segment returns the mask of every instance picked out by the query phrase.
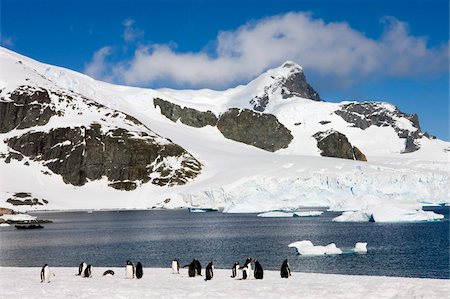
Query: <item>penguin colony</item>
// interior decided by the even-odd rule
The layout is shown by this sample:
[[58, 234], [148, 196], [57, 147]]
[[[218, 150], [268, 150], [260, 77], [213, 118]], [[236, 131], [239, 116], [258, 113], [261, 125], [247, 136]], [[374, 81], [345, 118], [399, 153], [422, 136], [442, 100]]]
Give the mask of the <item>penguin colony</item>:
[[[231, 269], [232, 273], [231, 278], [242, 280], [250, 279], [253, 275], [253, 279], [263, 279], [264, 273], [262, 266], [258, 260], [254, 260], [249, 256], [241, 268], [239, 262], [235, 262]], [[129, 259], [125, 266], [125, 279], [141, 279], [143, 276], [143, 265], [139, 262], [135, 266]], [[201, 276], [202, 266], [198, 259], [193, 259], [190, 264], [183, 266], [183, 268], [188, 268], [188, 276], [191, 277]], [[88, 278], [92, 277], [92, 265], [83, 262], [79, 264], [77, 276], [80, 276], [84, 278]], [[48, 264], [45, 264], [42, 268], [40, 273], [41, 283], [46, 283], [50, 282], [50, 276], [55, 276], [55, 274], [50, 271]], [[291, 275], [289, 264], [287, 259], [285, 259], [282, 264], [280, 274], [281, 278], [289, 278]], [[214, 266], [211, 260], [205, 268], [205, 281], [211, 280], [213, 278]], [[180, 274], [180, 265], [178, 260], [174, 259], [172, 262], [172, 274]], [[113, 270], [108, 270], [103, 273], [103, 276], [112, 276], [115, 274]], [[253, 268], [252, 263], [254, 264], [254, 270], [252, 271]]]

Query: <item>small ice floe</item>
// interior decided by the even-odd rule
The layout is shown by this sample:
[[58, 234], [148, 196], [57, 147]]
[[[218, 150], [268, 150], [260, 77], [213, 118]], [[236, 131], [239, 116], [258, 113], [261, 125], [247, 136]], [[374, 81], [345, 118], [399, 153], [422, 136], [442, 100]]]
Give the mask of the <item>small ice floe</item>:
[[9, 227], [10, 225], [11, 224], [5, 223], [0, 223], [0, 227]]
[[323, 214], [323, 211], [304, 211], [300, 212], [294, 212], [293, 218], [294, 217], [314, 217], [319, 216]]
[[343, 250], [337, 247], [335, 243], [331, 243], [325, 246], [321, 246], [319, 245], [315, 246], [311, 241], [307, 240], [302, 240], [289, 244], [288, 247], [292, 247], [297, 249], [298, 253], [301, 255], [336, 255], [350, 253], [367, 253], [367, 243], [360, 242], [356, 243], [354, 248], [347, 250]]
[[0, 218], [6, 221], [32, 221], [36, 220], [37, 217], [26, 214], [7, 214], [0, 216]]
[[312, 211], [292, 212], [272, 211], [271, 212], [267, 212], [258, 214], [257, 216], [260, 217], [310, 217], [319, 216], [324, 212], [320, 211]]
[[257, 217], [291, 217], [295, 216], [293, 212], [285, 212], [277, 211], [273, 211], [271, 212], [267, 212], [259, 214], [258, 213]]

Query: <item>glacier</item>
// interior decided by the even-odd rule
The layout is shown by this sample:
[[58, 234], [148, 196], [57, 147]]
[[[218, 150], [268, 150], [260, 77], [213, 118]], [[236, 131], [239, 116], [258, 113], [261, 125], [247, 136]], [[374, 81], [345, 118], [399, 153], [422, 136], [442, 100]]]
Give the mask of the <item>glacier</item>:
[[[22, 211], [38, 210], [162, 209], [197, 207], [221, 209], [226, 213], [261, 213], [273, 211], [294, 211], [307, 207], [327, 208], [332, 211], [351, 212], [335, 221], [353, 218], [366, 221], [362, 212], [367, 211], [377, 221], [419, 221], [418, 219], [438, 219], [441, 217], [421, 210], [422, 206], [429, 204], [450, 204], [448, 188], [450, 142], [424, 137], [417, 140], [421, 148], [415, 152], [402, 154], [405, 142], [392, 127], [370, 126], [364, 130], [355, 127], [333, 112], [349, 102], [335, 103], [311, 100], [295, 96], [284, 98], [278, 84], [291, 70], [281, 67], [268, 71], [247, 84], [221, 91], [201, 90], [148, 89], [115, 85], [95, 80], [77, 72], [42, 63], [0, 47], [0, 83], [2, 96], [25, 84], [45, 88], [71, 91], [107, 107], [134, 117], [157, 134], [184, 148], [202, 163], [202, 172], [195, 179], [182, 186], [165, 187], [143, 184], [131, 191], [116, 190], [108, 187], [106, 178], [88, 182], [83, 186], [75, 186], [65, 183], [60, 176], [49, 172], [44, 163], [27, 158], [20, 161], [0, 159], [0, 202], [2, 206]], [[161, 114], [160, 108], [153, 105], [153, 98], [159, 97], [184, 107], [194, 108], [200, 111], [212, 111], [216, 116], [232, 107], [251, 110], [250, 99], [267, 91], [269, 100], [264, 112], [273, 114], [295, 137], [288, 148], [270, 153], [252, 146], [226, 139], [216, 127], [208, 126], [197, 128], [171, 121]], [[341, 132], [368, 157], [368, 162], [322, 157], [312, 134], [332, 128]], [[95, 121], [95, 115], [81, 106], [80, 111], [51, 121], [41, 129], [47, 131], [67, 124], [74, 125]], [[14, 206], [6, 201], [16, 192], [29, 192], [34, 197], [48, 200], [46, 205]], [[410, 120], [398, 118], [395, 122], [403, 129], [413, 129]], [[3, 141], [24, 132], [17, 129], [0, 135]], [[5, 142], [0, 142], [0, 156], [10, 151]], [[394, 109], [390, 104], [380, 102], [379, 107]], [[388, 207], [392, 212], [380, 211], [375, 207]], [[113, 121], [110, 126], [119, 126]]]

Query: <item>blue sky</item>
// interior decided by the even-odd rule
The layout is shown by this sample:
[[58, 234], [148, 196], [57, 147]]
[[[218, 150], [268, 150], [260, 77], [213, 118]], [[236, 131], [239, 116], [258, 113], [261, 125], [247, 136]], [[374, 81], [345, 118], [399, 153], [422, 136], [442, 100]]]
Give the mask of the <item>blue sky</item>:
[[222, 89], [247, 82], [266, 69], [280, 65], [283, 61], [292, 60], [303, 66], [308, 79], [326, 101], [351, 100], [379, 100], [392, 102], [405, 112], [419, 114], [422, 129], [443, 139], [449, 140], [449, 80], [448, 57], [449, 29], [449, 4], [447, 0], [347, 1], [342, 0], [290, 1], [147, 1], [42, 1], [0, 0], [0, 45], [38, 60], [84, 72], [99, 79], [125, 84], [149, 87], [208, 88]]

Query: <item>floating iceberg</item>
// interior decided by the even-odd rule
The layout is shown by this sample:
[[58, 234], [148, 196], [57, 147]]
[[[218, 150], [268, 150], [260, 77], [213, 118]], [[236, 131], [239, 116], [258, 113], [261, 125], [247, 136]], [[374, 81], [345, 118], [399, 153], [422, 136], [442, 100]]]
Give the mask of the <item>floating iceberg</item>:
[[312, 217], [319, 216], [323, 214], [323, 211], [304, 211], [302, 212], [294, 212], [294, 217]]
[[288, 247], [292, 247], [297, 249], [298, 253], [301, 255], [334, 255], [346, 253], [367, 253], [367, 243], [361, 242], [356, 243], [354, 248], [349, 250], [344, 251], [337, 247], [335, 243], [331, 243], [325, 246], [315, 246], [311, 241], [307, 240], [302, 240], [289, 244]]
[[294, 213], [290, 212], [280, 212], [275, 211], [271, 212], [267, 212], [256, 215], [259, 217], [265, 217], [269, 218], [276, 217], [293, 217], [294, 215]]
[[361, 211], [346, 211], [348, 212], [343, 212], [342, 215], [336, 217], [332, 219], [332, 221], [337, 222], [369, 222], [370, 220], [371, 214]]
[[372, 217], [375, 222], [412, 222], [433, 221], [442, 220], [444, 217], [444, 215], [436, 213], [432, 211], [416, 210], [403, 209], [395, 207], [384, 207], [378, 206], [372, 210]]
[[273, 212], [267, 212], [258, 214], [257, 216], [260, 217], [310, 217], [319, 216], [324, 213], [321, 211], [313, 211], [293, 212], [271, 211]]
[[300, 241], [289, 244], [288, 247], [292, 247], [296, 248], [299, 254], [302, 255], [313, 255], [338, 254], [342, 254], [342, 250], [336, 247], [335, 243], [332, 243], [328, 245], [324, 246], [314, 246], [312, 242], [308, 240], [302, 240], [304, 241]]
[[367, 253], [367, 243], [365, 242], [359, 242], [355, 244], [355, 248], [354, 246], [353, 252], [358, 253]]
[[402, 208], [391, 206], [378, 205], [367, 210], [361, 211], [350, 211], [344, 212], [339, 216], [332, 219], [332, 221], [339, 222], [367, 222], [371, 221], [376, 222], [418, 222], [435, 221], [443, 219], [444, 215], [436, 213], [432, 211], [428, 211], [404, 208]]

